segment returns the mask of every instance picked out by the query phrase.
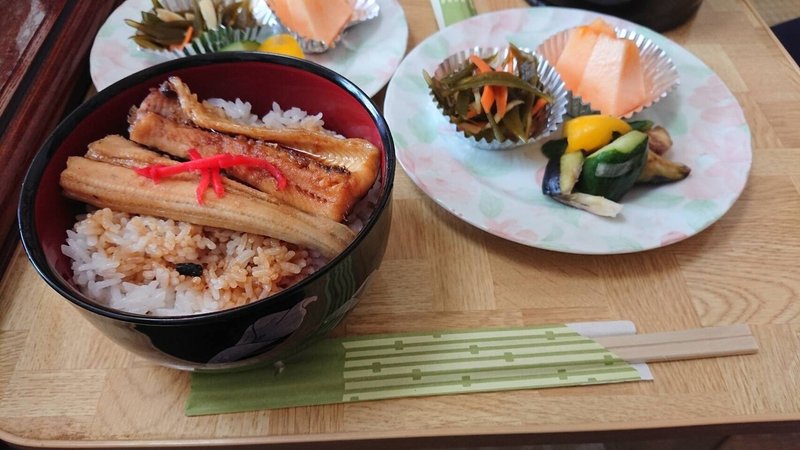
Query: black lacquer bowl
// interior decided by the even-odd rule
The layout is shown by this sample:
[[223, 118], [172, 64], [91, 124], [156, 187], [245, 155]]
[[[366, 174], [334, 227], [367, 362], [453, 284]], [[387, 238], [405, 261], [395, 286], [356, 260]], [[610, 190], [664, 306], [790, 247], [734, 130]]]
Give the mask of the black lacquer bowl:
[[[72, 113], [56, 128], [35, 157], [24, 181], [18, 212], [19, 227], [25, 251], [37, 271], [48, 284], [71, 303], [94, 325], [114, 341], [131, 351], [166, 366], [187, 370], [226, 370], [281, 360], [324, 336], [354, 307], [363, 288], [380, 263], [387, 243], [391, 218], [391, 193], [395, 167], [393, 142], [386, 123], [369, 98], [350, 81], [319, 65], [298, 59], [257, 53], [217, 53], [173, 60], [131, 75], [99, 93]], [[82, 294], [72, 281], [71, 260], [60, 252], [68, 230], [74, 225], [76, 215], [85, 212], [85, 205], [64, 198], [58, 180], [69, 156], [84, 154], [89, 143], [112, 133], [127, 135], [127, 114], [132, 105], [138, 105], [150, 90], [172, 75], [179, 76], [202, 98], [242, 99], [252, 102], [254, 111], [267, 111], [274, 100], [286, 108], [293, 106], [312, 112], [322, 112], [328, 128], [346, 136], [368, 139], [382, 151], [380, 199], [363, 229], [349, 246], [320, 270], [299, 283], [275, 295], [232, 309], [190, 316], [160, 317], [132, 314], [109, 308]]]

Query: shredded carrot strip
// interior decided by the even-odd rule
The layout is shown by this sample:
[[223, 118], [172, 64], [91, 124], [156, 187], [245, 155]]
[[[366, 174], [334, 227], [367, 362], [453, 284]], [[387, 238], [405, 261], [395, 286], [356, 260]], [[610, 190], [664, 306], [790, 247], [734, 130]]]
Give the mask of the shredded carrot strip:
[[[488, 85], [483, 87], [483, 91], [481, 97], [481, 104], [485, 112], [489, 114], [492, 106], [495, 101], [495, 88]], [[469, 60], [471, 62], [475, 65], [480, 73], [490, 72], [494, 71], [488, 64], [476, 55], [470, 55]]]
[[495, 100], [494, 90], [492, 86], [486, 85], [484, 88], [481, 98], [481, 104], [485, 112], [489, 115], [492, 106]]
[[548, 102], [545, 98], [541, 97], [539, 97], [532, 108], [531, 112], [531, 116], [534, 116], [543, 109]]
[[194, 31], [192, 26], [189, 26], [184, 35], [183, 41], [179, 44], [174, 44], [169, 46], [169, 49], [174, 51], [175, 50], [182, 50], [191, 40], [193, 32]]
[[[508, 87], [497, 86], [493, 88], [495, 90], [497, 109], [497, 122], [504, 117], [507, 111], [508, 97]], [[500, 66], [498, 70], [504, 71], [513, 74], [513, 54], [509, 52], [504, 62]]]
[[486, 62], [476, 55], [470, 55], [469, 60], [471, 62], [477, 67], [480, 73], [492, 72], [493, 70]]

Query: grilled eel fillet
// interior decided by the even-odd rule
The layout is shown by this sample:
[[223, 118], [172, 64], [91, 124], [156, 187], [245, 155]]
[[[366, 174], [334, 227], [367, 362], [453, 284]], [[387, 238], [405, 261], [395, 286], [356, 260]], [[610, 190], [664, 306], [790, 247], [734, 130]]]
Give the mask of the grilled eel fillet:
[[[330, 136], [324, 133], [302, 129], [271, 129], [261, 126], [247, 125], [228, 119], [222, 110], [199, 101], [178, 78], [174, 77], [157, 89], [153, 89], [138, 108], [132, 109], [130, 116], [132, 139], [147, 145], [155, 145], [138, 140], [132, 129], [139, 119], [146, 117], [147, 113], [154, 113], [181, 125], [195, 127], [252, 138], [257, 144], [266, 145], [262, 140], [280, 144], [272, 148], [289, 153], [305, 162], [300, 163], [305, 167], [318, 165], [340, 173], [341, 186], [329, 186], [323, 191], [314, 186], [303, 184], [299, 186], [302, 195], [319, 197], [311, 202], [301, 196], [283, 196], [282, 200], [313, 214], [318, 214], [339, 220], [336, 216], [343, 207], [342, 218], [356, 201], [365, 195], [374, 183], [380, 168], [380, 153], [375, 146], [363, 139], [346, 139]], [[274, 194], [274, 187], [255, 185], [260, 189]], [[228, 149], [221, 149], [216, 152], [232, 152]], [[241, 174], [233, 172], [234, 177]], [[253, 181], [242, 178], [249, 183]], [[276, 164], [281, 169], [285, 168]]]
[[181, 79], [173, 76], [162, 86], [162, 92], [174, 92], [185, 119], [199, 127], [231, 134], [237, 134], [264, 141], [273, 142], [312, 154], [328, 164], [347, 168], [353, 174], [355, 190], [360, 196], [364, 195], [374, 183], [380, 166], [380, 151], [367, 140], [355, 138], [343, 139], [320, 132], [296, 128], [275, 129], [241, 123], [229, 118], [219, 108], [200, 102]]
[[181, 158], [188, 159], [188, 149], [195, 148], [203, 156], [225, 153], [251, 156], [266, 160], [278, 168], [287, 177], [288, 185], [284, 190], [278, 190], [276, 182], [265, 169], [237, 166], [225, 169], [230, 175], [268, 194], [278, 200], [310, 214], [322, 216], [337, 221], [342, 221], [349, 210], [363, 195], [353, 189], [349, 172], [343, 167], [330, 166], [304, 154], [278, 145], [256, 141], [240, 136], [235, 137], [204, 130], [176, 122], [154, 113], [138, 111], [132, 115], [129, 131], [131, 140]]
[[[179, 163], [154, 151], [153, 152], [119, 135], [110, 135], [90, 143], [85, 157], [92, 160], [111, 164], [132, 169], [136, 169], [153, 165], [173, 165]], [[225, 177], [221, 178], [226, 191], [236, 192], [256, 198], [260, 201], [281, 205], [277, 200], [260, 191]], [[198, 177], [193, 173], [182, 173], [173, 176], [173, 177], [196, 181]], [[319, 218], [320, 223], [328, 227], [339, 228], [326, 222], [334, 222], [323, 218]], [[284, 206], [284, 208], [292, 208]]]
[[60, 183], [68, 197], [102, 208], [106, 207], [119, 211], [164, 217], [191, 223], [269, 236], [316, 250], [329, 259], [342, 252], [354, 237], [354, 233], [343, 224], [310, 215], [287, 206], [271, 202], [267, 195], [229, 179], [224, 179], [226, 194], [220, 199], [212, 192], [206, 194], [204, 205], [197, 204], [195, 195], [198, 179], [197, 174], [189, 173], [163, 179], [157, 184], [135, 173], [131, 168], [141, 167], [155, 163], [168, 165], [177, 163], [144, 149], [119, 136], [110, 136], [91, 144], [87, 157], [69, 157], [67, 167], [61, 174]]

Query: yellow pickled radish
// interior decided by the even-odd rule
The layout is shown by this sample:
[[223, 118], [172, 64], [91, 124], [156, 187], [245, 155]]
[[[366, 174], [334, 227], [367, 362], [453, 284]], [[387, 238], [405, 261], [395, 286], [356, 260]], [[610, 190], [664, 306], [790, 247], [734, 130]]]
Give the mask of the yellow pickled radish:
[[303, 59], [305, 56], [298, 41], [288, 34], [277, 34], [270, 37], [263, 41], [257, 51], [280, 54]]
[[631, 130], [631, 126], [623, 120], [612, 116], [598, 114], [581, 116], [568, 121], [564, 125], [564, 135], [567, 140], [567, 145], [566, 152], [573, 152], [582, 150], [588, 152], [592, 152], [606, 145], [612, 141], [614, 133], [625, 134]]

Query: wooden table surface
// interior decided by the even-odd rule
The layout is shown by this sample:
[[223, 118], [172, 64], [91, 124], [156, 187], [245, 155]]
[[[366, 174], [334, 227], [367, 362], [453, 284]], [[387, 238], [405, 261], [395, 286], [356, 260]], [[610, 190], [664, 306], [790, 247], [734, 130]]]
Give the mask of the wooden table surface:
[[[189, 418], [183, 415], [190, 374], [159, 367], [125, 352], [94, 329], [41, 281], [18, 248], [0, 286], [0, 439], [23, 445], [92, 446], [127, 445], [293, 443], [313, 449], [349, 441], [346, 448], [373, 448], [375, 438], [397, 446], [520, 443], [560, 440], [598, 440], [616, 433], [656, 437], [702, 430], [720, 432], [797, 430], [800, 425], [800, 126], [800, 73], [745, 0], [707, 0], [692, 22], [666, 34], [695, 54], [719, 74], [741, 103], [753, 134], [753, 167], [745, 191], [727, 215], [701, 234], [663, 249], [621, 256], [574, 256], [530, 248], [499, 239], [469, 226], [434, 204], [398, 169], [390, 244], [377, 279], [336, 334], [346, 335], [448, 328], [515, 326], [557, 322], [623, 319], [635, 321], [641, 333], [737, 323], [749, 323], [762, 349], [757, 355], [653, 364], [655, 382], [392, 400]], [[428, 0], [402, 0], [410, 29], [409, 50], [437, 29]], [[480, 11], [524, 5], [521, 0], [476, 1]]]

